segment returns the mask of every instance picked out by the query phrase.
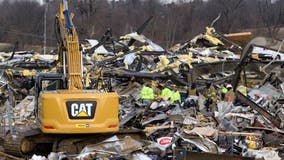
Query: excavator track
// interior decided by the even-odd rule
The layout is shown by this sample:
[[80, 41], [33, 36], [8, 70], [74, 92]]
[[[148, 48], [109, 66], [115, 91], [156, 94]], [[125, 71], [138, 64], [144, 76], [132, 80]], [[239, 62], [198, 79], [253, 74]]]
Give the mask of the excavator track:
[[145, 139], [145, 134], [139, 130], [128, 130], [126, 129], [116, 133], [98, 134], [92, 134], [86, 135], [82, 134], [76, 135], [59, 135], [39, 134], [35, 134], [31, 135], [31, 134], [24, 136], [23, 134], [11, 135], [7, 135], [4, 140], [3, 148], [5, 153], [11, 155], [18, 157], [22, 157], [27, 158], [36, 153], [43, 155], [47, 154], [51, 152], [63, 152], [70, 155], [77, 154], [88, 144], [96, 144], [102, 141], [115, 135], [119, 137], [130, 136], [135, 139]]
[[33, 142], [29, 141], [26, 137], [17, 135], [18, 136], [14, 136], [8, 135], [4, 140], [4, 144], [3, 146], [5, 153], [20, 157], [27, 157], [30, 152], [34, 149], [35, 145]]

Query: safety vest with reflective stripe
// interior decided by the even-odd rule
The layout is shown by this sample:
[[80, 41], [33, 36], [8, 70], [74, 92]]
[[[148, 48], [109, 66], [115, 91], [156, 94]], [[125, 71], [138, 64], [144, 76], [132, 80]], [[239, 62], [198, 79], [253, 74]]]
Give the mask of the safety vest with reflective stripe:
[[166, 97], [172, 97], [172, 93], [173, 94], [171, 90], [167, 88], [164, 88], [161, 93], [161, 96]]
[[225, 94], [229, 91], [228, 90], [226, 87], [222, 87], [222, 88], [221, 92]]
[[140, 93], [140, 97], [141, 99], [145, 99], [149, 100], [154, 99], [154, 93], [152, 88], [145, 86], [144, 86], [141, 91]]
[[173, 93], [171, 97], [171, 101], [172, 103], [176, 101], [181, 102], [181, 97], [179, 91], [177, 91]]

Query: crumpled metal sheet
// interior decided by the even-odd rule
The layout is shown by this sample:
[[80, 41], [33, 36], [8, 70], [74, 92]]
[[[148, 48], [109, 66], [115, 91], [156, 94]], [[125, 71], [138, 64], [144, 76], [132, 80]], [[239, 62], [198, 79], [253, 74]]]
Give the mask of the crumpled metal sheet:
[[269, 84], [268, 84], [264, 86], [259, 87], [261, 88], [251, 90], [248, 94], [250, 97], [254, 98], [256, 94], [257, 95], [260, 96], [262, 98], [272, 98], [272, 97], [276, 99], [278, 99], [280, 97], [281, 93], [280, 94], [278, 90], [271, 85]]
[[219, 153], [218, 151], [218, 147], [216, 143], [205, 137], [200, 137], [188, 138], [184, 135], [178, 134], [180, 133], [175, 133], [177, 137], [181, 138], [184, 141], [194, 145], [204, 152], [215, 153]]
[[94, 154], [94, 152], [105, 154], [109, 156], [112, 155], [128, 156], [131, 153], [137, 151], [143, 147], [143, 143], [140, 142], [133, 139], [129, 136], [124, 137], [123, 139], [118, 139], [116, 136], [97, 144], [91, 145], [86, 146], [77, 157], [81, 157], [83, 155], [84, 157], [88, 155], [88, 153], [90, 154]]
[[144, 121], [142, 121], [142, 126], [144, 126], [152, 122], [162, 120], [167, 119], [168, 115], [167, 117], [167, 114], [162, 113], [157, 115], [154, 117], [149, 118], [151, 119], [147, 119]]
[[262, 150], [256, 150], [248, 149], [244, 154], [243, 152], [243, 156], [254, 157], [257, 159], [272, 160], [281, 160], [281, 158], [279, 156], [277, 151], [273, 150], [268, 150], [264, 149]]
[[145, 35], [140, 35], [135, 32], [133, 33], [128, 34], [123, 37], [120, 38], [123, 39], [130, 39], [132, 38], [142, 43], [146, 43], [149, 44], [145, 47], [147, 47], [147, 50], [154, 51], [164, 51], [164, 49], [160, 46], [156, 44], [149, 39], [144, 36]]
[[132, 154], [132, 156], [130, 160], [151, 160], [153, 159], [146, 154], [139, 152], [137, 153]]

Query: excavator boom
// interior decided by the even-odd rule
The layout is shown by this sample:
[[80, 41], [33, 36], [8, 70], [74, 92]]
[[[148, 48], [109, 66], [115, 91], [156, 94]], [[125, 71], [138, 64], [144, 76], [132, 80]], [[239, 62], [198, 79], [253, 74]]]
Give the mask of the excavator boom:
[[83, 87], [82, 82], [82, 59], [81, 54], [79, 48], [79, 42], [77, 33], [72, 21], [70, 13], [68, 7], [68, 0], [60, 0], [59, 11], [57, 15], [57, 26], [59, 33], [60, 31], [60, 36], [59, 36], [61, 44], [60, 45], [59, 61], [63, 65], [64, 75], [66, 76], [68, 83], [68, 89], [70, 90], [74, 90], [79, 89], [80, 91]]

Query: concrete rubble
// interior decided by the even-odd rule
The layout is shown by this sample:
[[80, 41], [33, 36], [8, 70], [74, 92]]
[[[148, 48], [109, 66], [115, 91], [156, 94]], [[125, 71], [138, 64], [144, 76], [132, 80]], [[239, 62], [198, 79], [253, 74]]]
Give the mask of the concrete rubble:
[[[120, 95], [120, 104], [119, 108], [120, 128], [134, 130], [144, 133], [145, 139], [136, 139], [127, 135], [123, 137], [115, 135], [100, 142], [85, 146], [77, 155], [72, 155], [62, 152], [52, 152], [45, 156], [36, 154], [29, 158], [33, 160], [56, 159], [76, 159], [80, 160], [99, 159], [111, 159], [144, 160], [173, 159], [177, 158], [186, 159], [186, 155], [198, 153], [220, 156], [233, 156], [237, 159], [251, 159], [279, 160], [283, 157], [284, 129], [284, 115], [283, 104], [284, 90], [282, 78], [279, 73], [273, 75], [273, 70], [267, 73], [265, 80], [253, 76], [256, 72], [247, 70], [246, 78], [243, 83], [239, 83], [235, 93], [231, 84], [235, 73], [232, 68], [228, 71], [208, 72], [212, 64], [235, 62], [238, 64], [242, 48], [234, 43], [230, 44], [212, 28], [206, 28], [206, 32], [197, 36], [191, 40], [176, 45], [167, 50], [140, 34], [131, 33], [121, 37], [108, 43], [105, 39], [103, 44], [95, 40], [85, 40], [83, 44], [85, 88], [99, 90], [103, 92], [114, 91]], [[35, 100], [34, 95], [34, 74], [55, 71], [56, 55], [41, 55], [28, 51], [26, 52], [0, 53], [1, 81], [1, 100], [0, 115], [2, 135], [11, 131], [11, 127], [23, 125], [32, 127], [35, 122], [34, 107]], [[149, 99], [141, 99], [141, 90], [145, 87], [152, 88], [154, 97]], [[180, 94], [181, 99], [174, 99], [161, 93], [165, 87]], [[207, 64], [209, 68], [201, 74], [201, 70], [197, 70]], [[12, 126], [9, 126], [8, 114], [12, 121]], [[135, 40], [135, 44], [127, 45], [131, 40]]]

